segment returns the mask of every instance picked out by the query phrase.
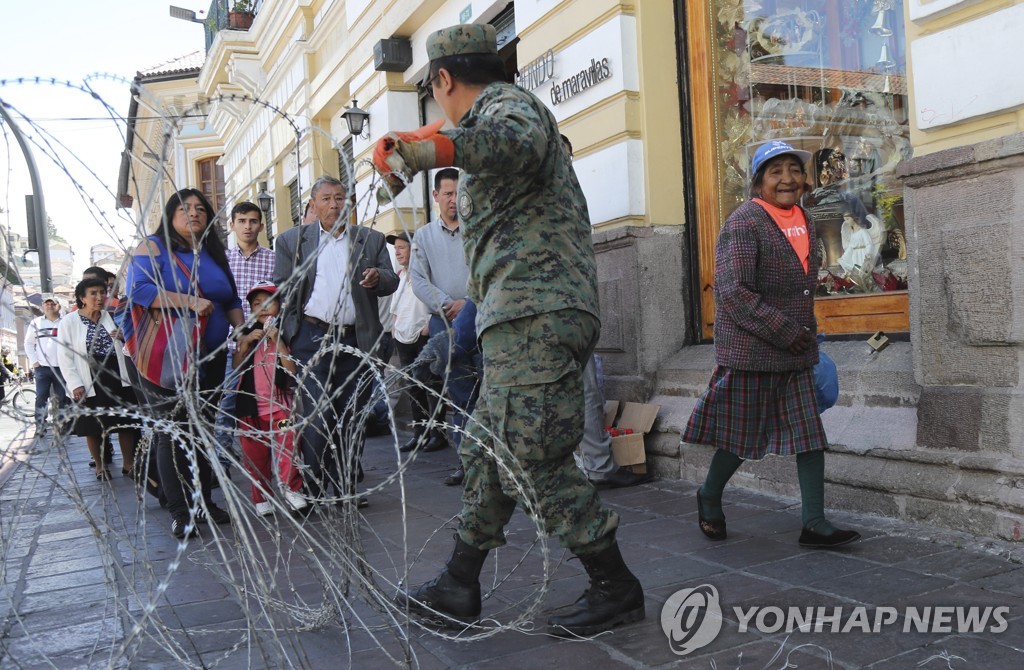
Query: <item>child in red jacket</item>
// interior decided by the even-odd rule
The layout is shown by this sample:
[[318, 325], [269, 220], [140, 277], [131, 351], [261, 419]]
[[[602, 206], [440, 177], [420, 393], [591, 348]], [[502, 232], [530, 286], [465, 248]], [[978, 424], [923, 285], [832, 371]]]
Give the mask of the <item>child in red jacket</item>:
[[[246, 468], [252, 480], [251, 496], [259, 515], [270, 515], [274, 507], [268, 499], [277, 490], [281, 491], [288, 509], [301, 510], [309, 504], [301, 493], [302, 479], [295, 464], [296, 447], [291, 415], [293, 400], [291, 380], [296, 368], [287, 346], [280, 338], [274, 321], [279, 311], [276, 286], [268, 281], [255, 285], [246, 296], [257, 322], [240, 338], [233, 360], [234, 367], [241, 372], [236, 409], [242, 431], [240, 438]], [[275, 470], [278, 477], [278, 488], [272, 483]]]

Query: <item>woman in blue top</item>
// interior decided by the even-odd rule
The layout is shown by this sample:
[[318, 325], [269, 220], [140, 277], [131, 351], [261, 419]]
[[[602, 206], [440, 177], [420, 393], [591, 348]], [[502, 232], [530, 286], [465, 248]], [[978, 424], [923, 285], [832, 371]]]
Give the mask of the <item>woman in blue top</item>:
[[[212, 473], [208, 459], [202, 447], [205, 442], [194, 433], [197, 420], [207, 424], [211, 431], [224, 377], [227, 352], [226, 343], [231, 326], [240, 326], [244, 320], [241, 305], [227, 260], [224, 244], [213, 225], [213, 209], [200, 191], [189, 188], [177, 192], [167, 201], [160, 227], [133, 252], [126, 279], [128, 303], [152, 310], [185, 311], [207, 318], [203, 339], [205, 353], [199, 365], [200, 417], [190, 416], [187, 406], [179, 402], [180, 389], [164, 388], [139, 375], [139, 385], [155, 416], [188, 424], [193, 430], [193, 439], [189, 445], [175, 444], [169, 431], [155, 431], [156, 455], [161, 484], [172, 519], [172, 534], [180, 539], [199, 535], [194, 522], [210, 519], [219, 524], [230, 523], [229, 515], [211, 502]], [[193, 452], [198, 467], [204, 508], [197, 519], [189, 519], [190, 500], [186, 493], [192, 493], [189, 459], [186, 448]], [[131, 337], [134, 327], [131, 319], [124, 319], [125, 340]]]

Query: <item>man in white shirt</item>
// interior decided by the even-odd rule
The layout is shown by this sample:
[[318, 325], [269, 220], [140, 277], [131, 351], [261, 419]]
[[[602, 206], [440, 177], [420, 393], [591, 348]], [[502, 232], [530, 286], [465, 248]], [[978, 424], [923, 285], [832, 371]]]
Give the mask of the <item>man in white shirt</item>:
[[[324, 176], [316, 180], [311, 189], [312, 208], [318, 221], [290, 229], [277, 236], [274, 283], [283, 290], [282, 308], [279, 316], [281, 335], [299, 366], [294, 421], [301, 426], [301, 446], [310, 495], [321, 498], [332, 484], [337, 495], [353, 496], [364, 437], [361, 420], [355, 420], [352, 407], [347, 407], [358, 386], [363, 389], [353, 406], [357, 415], [367, 403], [371, 383], [359, 383], [368, 366], [362, 357], [337, 349], [341, 344], [376, 356], [383, 330], [379, 315], [378, 298], [392, 294], [399, 286], [382, 232], [347, 223], [351, 211], [344, 185], [334, 177]], [[367, 504], [364, 498], [358, 499], [360, 508]]]
[[[399, 265], [399, 287], [393, 299], [393, 339], [401, 366], [405, 368], [414, 362], [429, 338], [429, 309], [414, 293], [410, 277], [409, 267], [412, 250], [412, 234], [403, 231], [387, 236], [387, 242], [395, 246], [395, 255]], [[423, 452], [436, 451], [447, 447], [447, 438], [443, 427], [437, 427], [428, 432], [425, 424], [435, 412], [436, 399], [420, 386], [411, 385], [408, 390], [412, 406], [413, 436], [399, 448], [400, 452], [408, 452], [420, 446]], [[444, 417], [435, 417], [440, 421]]]
[[44, 295], [42, 303], [42, 315], [35, 318], [30, 322], [25, 342], [26, 354], [33, 372], [36, 388], [35, 415], [36, 432], [39, 436], [45, 434], [48, 405], [51, 397], [57, 398], [60, 405], [66, 404], [65, 383], [58, 366], [58, 352], [57, 335], [60, 318], [60, 307], [55, 297], [51, 295]]

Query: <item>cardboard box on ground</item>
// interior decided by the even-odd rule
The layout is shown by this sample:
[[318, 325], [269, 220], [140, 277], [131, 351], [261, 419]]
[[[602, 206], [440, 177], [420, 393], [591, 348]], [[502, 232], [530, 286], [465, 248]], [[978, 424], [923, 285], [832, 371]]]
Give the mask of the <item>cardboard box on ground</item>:
[[617, 465], [627, 467], [635, 473], [646, 473], [645, 436], [652, 428], [660, 409], [660, 405], [627, 402], [623, 404], [621, 415], [615, 420], [619, 412], [620, 401], [605, 401], [605, 427], [612, 426], [618, 430], [631, 429], [633, 434], [613, 436], [611, 444], [613, 459]]

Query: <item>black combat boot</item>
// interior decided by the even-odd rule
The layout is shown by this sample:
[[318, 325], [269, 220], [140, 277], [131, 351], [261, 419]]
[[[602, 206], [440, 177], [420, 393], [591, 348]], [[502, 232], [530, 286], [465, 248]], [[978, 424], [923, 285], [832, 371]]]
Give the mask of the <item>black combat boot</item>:
[[481, 612], [481, 590], [479, 579], [482, 567], [488, 551], [477, 549], [463, 542], [456, 533], [454, 551], [444, 570], [438, 577], [431, 581], [398, 594], [395, 602], [403, 609], [408, 607], [409, 611], [424, 616], [437, 616], [437, 612], [466, 623], [471, 623], [477, 621]]
[[645, 600], [641, 584], [624, 563], [616, 543], [594, 556], [580, 558], [590, 578], [590, 586], [574, 604], [564, 609], [565, 613], [551, 617], [548, 621], [550, 632], [555, 635], [566, 636], [588, 636], [606, 631], [619, 624], [639, 621], [645, 617]]

